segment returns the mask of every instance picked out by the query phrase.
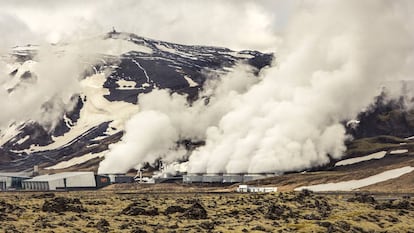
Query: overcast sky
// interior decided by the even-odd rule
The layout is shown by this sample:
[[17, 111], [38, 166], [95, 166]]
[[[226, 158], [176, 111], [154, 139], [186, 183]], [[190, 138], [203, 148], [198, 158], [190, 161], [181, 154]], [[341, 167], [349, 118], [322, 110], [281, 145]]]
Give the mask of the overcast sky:
[[199, 44], [225, 46], [236, 49], [249, 49], [270, 50], [275, 47], [279, 41], [277, 34], [285, 25], [297, 1], [291, 0], [211, 0], [207, 1], [197, 0], [96, 0], [89, 1], [77, 0], [44, 0], [40, 1], [22, 0], [0, 0], [0, 32], [2, 36], [0, 47], [12, 46], [17, 44], [65, 41], [81, 37], [98, 35], [111, 30], [113, 26], [119, 31], [133, 32], [140, 35], [153, 38], [187, 44]]

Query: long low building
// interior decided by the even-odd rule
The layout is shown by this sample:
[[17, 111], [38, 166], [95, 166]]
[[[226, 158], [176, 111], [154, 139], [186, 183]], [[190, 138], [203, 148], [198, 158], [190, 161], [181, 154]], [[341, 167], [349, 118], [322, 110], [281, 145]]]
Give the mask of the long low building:
[[106, 176], [96, 175], [92, 172], [66, 172], [49, 175], [43, 175], [34, 177], [31, 179], [22, 181], [22, 185], [23, 189], [30, 190], [40, 190], [44, 191], [49, 190], [71, 190], [90, 189], [94, 189], [103, 187], [110, 184], [110, 179]]
[[271, 176], [275, 176], [275, 174], [186, 174], [188, 175], [183, 175], [183, 182], [186, 183], [240, 183], [265, 178]]

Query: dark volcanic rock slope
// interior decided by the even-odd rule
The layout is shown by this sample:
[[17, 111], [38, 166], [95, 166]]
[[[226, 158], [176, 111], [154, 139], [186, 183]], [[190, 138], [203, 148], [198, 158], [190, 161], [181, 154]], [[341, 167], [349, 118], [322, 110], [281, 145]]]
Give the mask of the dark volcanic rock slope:
[[[258, 70], [271, 63], [273, 55], [269, 54], [265, 54], [255, 51], [247, 51], [235, 52], [226, 48], [195, 46], [188, 46], [159, 41], [152, 40], [136, 36], [132, 34], [128, 35], [115, 33], [110, 33], [107, 37], [118, 39], [126, 39], [149, 50], [145, 52], [139, 51], [132, 51], [121, 55], [121, 62], [117, 68], [110, 74], [103, 87], [110, 89], [110, 94], [105, 97], [109, 100], [118, 100], [127, 101], [133, 103], [137, 102], [137, 94], [151, 91], [155, 87], [163, 89], [167, 88], [180, 93], [188, 93], [193, 99], [206, 80], [204, 72], [209, 70], [216, 71], [224, 71], [229, 68], [242, 61], [252, 65]], [[119, 89], [118, 80], [132, 81], [136, 84], [128, 89]]]
[[[91, 164], [87, 164], [85, 168], [96, 166], [103, 151], [107, 150], [109, 144], [119, 141], [122, 135], [122, 125], [129, 116], [137, 111], [136, 103], [139, 93], [147, 93], [155, 88], [168, 89], [174, 92], [187, 94], [190, 101], [196, 98], [206, 79], [215, 76], [206, 74], [228, 72], [235, 64], [241, 62], [249, 64], [254, 67], [257, 71], [270, 64], [273, 58], [273, 54], [265, 54], [255, 51], [242, 51], [238, 52], [225, 48], [201, 46], [190, 46], [171, 43], [140, 37], [135, 34], [112, 32], [105, 35], [101, 40], [118, 46], [123, 43], [128, 45], [128, 51], [120, 54], [101, 54], [100, 62], [96, 64], [91, 64], [91, 69], [84, 71], [84, 78], [81, 82], [83, 92], [78, 96], [72, 97], [77, 104], [73, 110], [64, 114], [57, 126], [46, 130], [35, 121], [17, 122], [0, 132], [0, 170], [18, 171], [31, 169], [35, 164], [43, 167], [64, 168], [91, 160], [96, 161]], [[38, 77], [29, 70], [23, 73], [18, 71], [27, 63], [32, 61], [36, 54], [36, 47], [25, 49], [18, 49], [12, 54], [21, 66], [11, 72], [9, 76], [13, 77], [22, 73], [18, 78], [23, 81], [33, 77], [34, 82]]]
[[353, 128], [351, 127], [348, 128], [348, 133], [352, 134], [354, 138], [359, 139], [369, 137], [374, 137], [380, 135], [388, 135], [403, 138], [414, 136], [414, 110], [406, 106], [411, 105], [412, 102], [403, 98], [396, 100], [388, 100], [384, 93], [383, 95], [378, 96], [374, 104], [370, 107], [368, 111], [362, 112], [358, 117], [359, 121], [358, 127]]

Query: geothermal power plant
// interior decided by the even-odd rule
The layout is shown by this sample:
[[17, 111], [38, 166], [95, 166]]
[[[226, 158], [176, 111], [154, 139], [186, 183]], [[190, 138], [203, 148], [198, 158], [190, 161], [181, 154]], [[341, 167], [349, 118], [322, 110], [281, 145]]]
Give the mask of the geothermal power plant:
[[203, 183], [210, 184], [228, 184], [243, 183], [277, 175], [275, 174], [268, 173], [256, 174], [227, 174], [223, 173], [209, 174], [181, 174], [172, 176], [165, 173], [160, 173], [163, 175], [155, 175], [152, 177], [143, 177], [140, 172], [135, 176], [129, 176], [123, 173], [113, 174], [96, 174], [93, 172], [64, 172], [52, 174], [36, 175], [36, 173], [26, 172], [19, 173], [0, 173], [0, 191], [14, 191], [18, 190], [39, 191], [52, 191], [87, 190], [92, 190], [102, 188], [111, 184], [124, 183], [147, 183], [151, 184], [162, 183], [176, 183], [199, 184]]

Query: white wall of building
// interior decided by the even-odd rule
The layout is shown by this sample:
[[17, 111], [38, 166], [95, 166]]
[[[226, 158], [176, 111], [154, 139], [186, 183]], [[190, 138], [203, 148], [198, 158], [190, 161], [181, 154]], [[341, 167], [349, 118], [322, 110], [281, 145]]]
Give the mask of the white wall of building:
[[67, 187], [96, 187], [96, 183], [95, 176], [91, 171], [91, 173], [87, 173], [78, 175], [77, 176], [69, 177], [67, 179]]
[[64, 172], [66, 173], [61, 173], [50, 175], [46, 175], [38, 176], [24, 182], [24, 188], [32, 190], [50, 190], [65, 189], [65, 178], [66, 180], [66, 188], [79, 188], [96, 187], [96, 183], [95, 176], [93, 172]]

